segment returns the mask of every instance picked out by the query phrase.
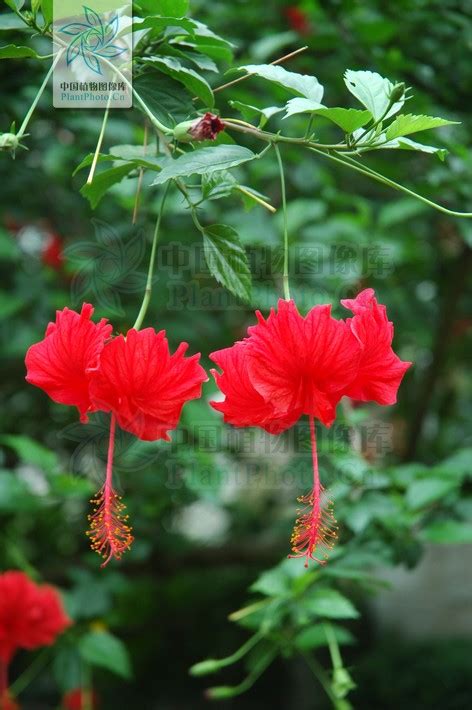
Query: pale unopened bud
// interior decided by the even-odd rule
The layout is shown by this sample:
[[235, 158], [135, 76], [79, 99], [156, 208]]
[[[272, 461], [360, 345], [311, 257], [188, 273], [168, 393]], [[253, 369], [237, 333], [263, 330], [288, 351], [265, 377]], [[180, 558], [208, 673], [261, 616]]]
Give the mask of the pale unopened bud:
[[179, 123], [174, 129], [173, 134], [175, 139], [181, 142], [186, 142], [210, 140], [215, 140], [218, 134], [225, 129], [225, 124], [217, 115], [207, 112], [203, 117], [189, 121]]
[[6, 151], [8, 150], [14, 153], [20, 144], [18, 137], [13, 133], [4, 133], [0, 135], [0, 150]]

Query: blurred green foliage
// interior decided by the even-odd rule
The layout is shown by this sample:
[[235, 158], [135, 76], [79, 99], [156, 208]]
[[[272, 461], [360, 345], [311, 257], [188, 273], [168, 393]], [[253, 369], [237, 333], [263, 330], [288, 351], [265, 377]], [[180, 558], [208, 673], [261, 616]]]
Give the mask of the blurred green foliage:
[[[40, 337], [56, 309], [90, 300], [119, 332], [133, 325], [140, 305], [152, 231], [163, 189], [150, 184], [157, 174], [144, 173], [137, 228], [131, 224], [140, 166], [106, 192], [94, 211], [81, 193], [87, 170], [73, 171], [94, 150], [103, 117], [98, 111], [52, 109], [51, 94], [45, 93], [29, 127], [28, 151], [18, 151], [14, 162], [6, 152], [0, 159], [2, 222], [0, 226], [2, 375], [0, 503], [1, 534], [0, 569], [18, 568], [63, 588], [67, 607], [76, 624], [45, 657], [45, 667], [21, 696], [25, 708], [56, 707], [62, 692], [88, 682], [97, 687], [105, 708], [199, 708], [209, 680], [187, 676], [189, 668], [206, 657], [226, 658], [256, 634], [254, 644], [234, 668], [229, 661], [218, 682], [236, 686], [248, 672], [251, 683], [271, 663], [249, 693], [227, 702], [227, 707], [329, 707], [318, 681], [326, 684], [341, 709], [350, 684], [331, 655], [339, 643], [356, 687], [351, 699], [355, 707], [466, 708], [466, 658], [470, 644], [416, 650], [396, 641], [394, 649], [372, 629], [368, 598], [383, 587], [377, 569], [398, 564], [414, 568], [427, 545], [472, 543], [470, 396], [471, 295], [467, 288], [472, 260], [472, 222], [451, 218], [293, 145], [282, 146], [288, 190], [292, 290], [301, 309], [331, 301], [340, 317], [339, 300], [367, 286], [375, 288], [395, 324], [395, 346], [401, 357], [415, 363], [400, 389], [399, 404], [387, 411], [378, 407], [342, 408], [334, 431], [320, 433], [321, 471], [333, 497], [342, 535], [327, 567], [304, 570], [299, 560], [284, 560], [298, 496], [309, 485], [310, 457], [306, 425], [278, 439], [227, 429], [207, 404], [216, 389], [209, 381], [202, 400], [188, 404], [172, 445], [141, 442], [121, 432], [115, 466], [133, 522], [137, 542], [121, 564], [102, 571], [83, 534], [91, 495], [100, 486], [107, 444], [108, 422], [98, 414], [84, 427], [73, 413], [24, 383], [24, 353]], [[344, 69], [368, 69], [414, 88], [407, 110], [462, 122], [437, 133], [450, 154], [444, 163], [429, 155], [399, 151], [375, 152], [365, 160], [372, 168], [454, 210], [471, 209], [472, 197], [470, 101], [472, 12], [467, 2], [301, 2], [298, 15], [284, 2], [205, 3], [193, 0], [189, 12], [225, 40], [198, 38], [192, 48], [207, 82], [215, 86], [235, 76], [222, 77], [229, 67], [268, 62], [307, 43], [309, 50], [290, 61], [289, 70], [319, 77], [331, 106], [345, 106]], [[203, 259], [201, 240], [181, 194], [172, 190], [166, 206], [153, 293], [146, 324], [167, 329], [172, 346], [185, 339], [209, 368], [208, 354], [243, 336], [256, 308], [266, 311], [281, 294], [281, 194], [275, 155], [233, 169], [236, 180], [279, 208], [275, 216], [235, 189], [231, 180], [203, 185], [207, 199], [199, 216], [206, 225], [223, 222], [237, 230], [253, 272], [253, 292], [247, 305], [217, 285]], [[0, 127], [7, 132], [13, 119], [20, 125], [47, 70], [37, 59], [1, 60]], [[138, 61], [136, 84], [159, 120], [188, 118], [193, 94], [157, 70], [144, 72]], [[278, 107], [288, 98], [283, 89], [253, 77], [215, 96], [222, 116], [236, 116], [235, 103]], [[138, 110], [111, 113], [102, 152], [115, 155], [114, 146], [143, 146], [145, 118]], [[45, 56], [50, 51], [48, 38], [17, 33], [19, 24], [8, 9], [0, 16], [1, 44], [26, 44]], [[52, 269], [43, 253], [53, 232], [65, 248], [63, 264]], [[173, 11], [159, 3], [141, 0], [142, 16]], [[221, 139], [259, 152], [261, 145], [246, 135]], [[446, 697], [432, 681], [438, 672], [451, 679]], [[303, 134], [308, 119], [303, 114], [290, 119], [293, 130]], [[12, 667], [13, 680], [32, 660], [21, 655]], [[270, 119], [270, 130], [289, 130], [278, 113]]]

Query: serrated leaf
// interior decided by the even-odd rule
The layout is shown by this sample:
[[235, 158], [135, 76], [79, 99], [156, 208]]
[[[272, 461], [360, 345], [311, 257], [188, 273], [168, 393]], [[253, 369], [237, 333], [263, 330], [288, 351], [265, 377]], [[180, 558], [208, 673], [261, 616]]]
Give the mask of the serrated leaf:
[[447, 120], [442, 118], [423, 115], [402, 114], [396, 117], [395, 119], [386, 130], [386, 138], [390, 140], [401, 136], [405, 136], [409, 134], [448, 125], [458, 124], [460, 122]]
[[[390, 102], [390, 95], [394, 85], [388, 79], [384, 78], [375, 72], [367, 71], [359, 71], [347, 70], [344, 76], [344, 80], [348, 89], [371, 113], [376, 121], [385, 115]], [[403, 98], [391, 107], [385, 117], [391, 116], [398, 112], [404, 104], [405, 98]]]
[[219, 145], [221, 146], [208, 147], [196, 150], [181, 156], [176, 159], [167, 159], [163, 164], [163, 168], [152, 184], [154, 185], [163, 183], [170, 179], [188, 176], [195, 174], [211, 174], [219, 171], [228, 169], [249, 161], [257, 157], [252, 151], [242, 146], [234, 145]]
[[184, 66], [176, 59], [172, 57], [160, 57], [143, 57], [142, 60], [150, 64], [180, 83], [193, 95], [198, 96], [206, 106], [211, 107], [215, 104], [212, 90], [208, 82], [195, 71]]
[[130, 171], [134, 169], [134, 165], [130, 164], [125, 164], [95, 174], [92, 183], [83, 185], [80, 191], [82, 195], [88, 199], [92, 208], [95, 209], [103, 197], [110, 188], [121, 181]]
[[217, 224], [204, 228], [203, 235], [205, 259], [211, 272], [215, 279], [237, 297], [245, 301], [249, 301], [251, 294], [251, 275], [246, 253], [237, 233], [231, 226]]
[[334, 108], [320, 108], [314, 113], [331, 121], [337, 125], [346, 133], [352, 133], [367, 124], [372, 119], [372, 114], [367, 110], [365, 111], [356, 109]]
[[123, 642], [113, 635], [106, 631], [91, 631], [83, 636], [78, 643], [79, 652], [82, 658], [91, 665], [103, 667], [122, 677], [127, 678], [131, 678], [131, 666], [128, 652]]
[[164, 124], [169, 126], [186, 119], [190, 114], [194, 112], [194, 107], [191, 98], [186, 90], [175, 80], [157, 71], [149, 71], [133, 80], [133, 85], [154, 115]]
[[379, 144], [381, 148], [390, 149], [396, 149], [409, 150], [427, 153], [430, 154], [436, 154], [441, 161], [443, 161], [448, 153], [447, 149], [422, 144], [405, 137], [401, 137]]
[[19, 46], [11, 44], [1, 47], [0, 48], [0, 59], [22, 58], [29, 57], [38, 58], [42, 58], [35, 50], [30, 47], [24, 46]]
[[294, 98], [296, 99], [289, 100], [286, 106], [286, 114], [284, 117], [284, 119], [296, 114], [305, 113], [309, 112], [314, 113], [318, 109], [323, 108], [323, 105], [317, 101], [314, 101], [310, 99], [302, 98]]
[[295, 94], [319, 103], [321, 102], [324, 92], [324, 88], [319, 82], [316, 77], [287, 71], [283, 67], [275, 65], [262, 64], [260, 65], [245, 65], [239, 68], [254, 76], [258, 76], [274, 83], [286, 89]]

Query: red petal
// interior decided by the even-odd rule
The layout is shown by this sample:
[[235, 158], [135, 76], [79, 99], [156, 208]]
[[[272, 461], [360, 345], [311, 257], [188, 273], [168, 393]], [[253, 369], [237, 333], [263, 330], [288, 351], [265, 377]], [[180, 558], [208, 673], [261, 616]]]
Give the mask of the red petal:
[[46, 337], [41, 341], [31, 346], [26, 355], [25, 361], [27, 372], [26, 381], [41, 388], [55, 401], [62, 404], [76, 406], [80, 413], [81, 421], [87, 421], [86, 413], [91, 409], [89, 393], [90, 370], [97, 368], [100, 354], [106, 341], [111, 334], [112, 328], [104, 318], [97, 325], [90, 320], [94, 309], [90, 304], [84, 304], [80, 314], [67, 308], [56, 313], [56, 323], [50, 323], [46, 330]]
[[374, 401], [382, 405], [391, 405], [396, 402], [398, 389], [405, 373], [412, 363], [403, 361], [396, 355], [391, 346], [393, 337], [393, 324], [388, 320], [385, 306], [377, 303], [373, 289], [366, 289], [359, 294], [355, 300], [341, 300], [342, 305], [354, 312], [354, 318], [347, 319], [347, 323], [363, 348], [357, 377], [346, 390], [345, 394], [353, 399], [361, 401]]
[[184, 354], [189, 345], [182, 343], [174, 354], [170, 355], [168, 344], [164, 331], [156, 333], [151, 327], [140, 331], [130, 330], [125, 338], [121, 335], [109, 342], [105, 347], [101, 356], [99, 369], [91, 382], [91, 398], [96, 408], [114, 412], [121, 427], [144, 440], [168, 439], [168, 431], [177, 427], [183, 405], [188, 401], [201, 396], [201, 384], [208, 379], [205, 372], [199, 364], [199, 354], [185, 359]]
[[264, 399], [253, 386], [248, 371], [248, 341], [238, 342], [233, 346], [211, 354], [210, 358], [223, 370], [222, 374], [212, 371], [219, 389], [225, 394], [225, 400], [221, 402], [210, 402], [214, 409], [223, 413], [224, 421], [235, 426], [259, 426], [273, 434], [278, 434], [294, 424], [300, 416], [301, 412], [292, 412], [288, 415], [278, 413], [272, 404]]

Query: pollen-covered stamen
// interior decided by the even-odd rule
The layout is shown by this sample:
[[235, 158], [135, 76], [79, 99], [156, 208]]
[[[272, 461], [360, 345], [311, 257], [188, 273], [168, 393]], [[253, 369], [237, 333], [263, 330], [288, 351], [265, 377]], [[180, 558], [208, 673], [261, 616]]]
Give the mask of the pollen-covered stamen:
[[112, 468], [116, 421], [112, 413], [110, 428], [110, 438], [108, 451], [107, 468], [105, 484], [91, 501], [95, 507], [93, 513], [88, 516], [90, 528], [87, 532], [91, 542], [91, 546], [104, 560], [102, 567], [108, 564], [112, 557], [119, 560], [125, 551], [129, 550], [133, 541], [132, 530], [128, 523], [129, 517], [126, 513], [126, 508], [121, 497], [114, 490], [112, 484]]
[[308, 562], [310, 558], [322, 565], [326, 564], [329, 554], [337, 540], [337, 527], [332, 508], [332, 501], [328, 499], [324, 491], [320, 485], [318, 496], [314, 489], [308, 494], [297, 499], [304, 507], [299, 510], [291, 538], [292, 553], [291, 557], [306, 557], [305, 567], [308, 567]]
[[313, 472], [313, 487], [310, 493], [297, 499], [304, 506], [298, 510], [298, 515], [291, 538], [292, 554], [288, 557], [305, 557], [305, 567], [308, 567], [308, 560], [312, 559], [322, 565], [326, 563], [329, 553], [333, 547], [337, 538], [337, 530], [336, 521], [333, 514], [333, 503], [327, 496], [319, 480], [319, 475], [314, 417], [310, 415], [310, 430], [312, 450]]

